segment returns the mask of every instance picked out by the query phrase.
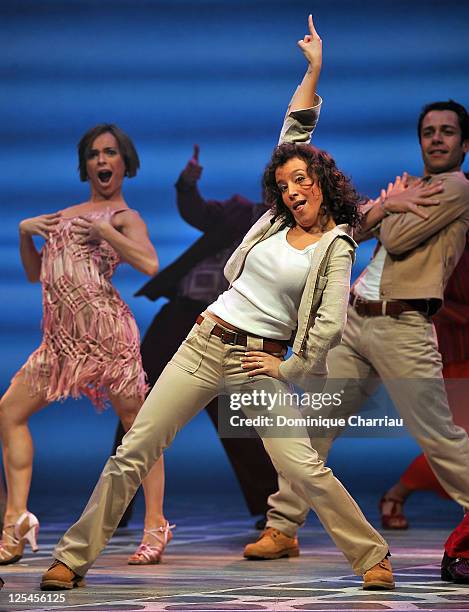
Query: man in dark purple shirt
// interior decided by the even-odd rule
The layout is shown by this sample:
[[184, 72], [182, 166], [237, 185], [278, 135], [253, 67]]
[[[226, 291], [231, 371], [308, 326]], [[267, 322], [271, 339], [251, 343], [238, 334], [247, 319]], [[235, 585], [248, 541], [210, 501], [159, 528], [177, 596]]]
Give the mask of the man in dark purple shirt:
[[[176, 182], [177, 204], [180, 215], [187, 223], [203, 232], [202, 236], [177, 259], [138, 290], [135, 295], [144, 295], [153, 301], [164, 296], [169, 300], [156, 315], [142, 340], [141, 349], [143, 364], [151, 387], [155, 383], [162, 371], [194, 324], [196, 317], [229, 286], [222, 272], [224, 265], [248, 230], [267, 209], [263, 204], [256, 204], [239, 195], [234, 195], [225, 201], [205, 200], [199, 192], [197, 184], [202, 172], [198, 157], [199, 149], [195, 144], [193, 155]], [[277, 475], [254, 429], [250, 438], [220, 438], [238, 480], [251, 515], [264, 515], [259, 524], [264, 525], [267, 508], [267, 500], [270, 494], [277, 490]], [[218, 400], [214, 399], [207, 407], [207, 411], [215, 427], [218, 428]], [[124, 432], [119, 426], [116, 436], [116, 448], [120, 443]], [[130, 515], [125, 513], [123, 525]], [[253, 464], [257, 465], [255, 474], [252, 469]]]

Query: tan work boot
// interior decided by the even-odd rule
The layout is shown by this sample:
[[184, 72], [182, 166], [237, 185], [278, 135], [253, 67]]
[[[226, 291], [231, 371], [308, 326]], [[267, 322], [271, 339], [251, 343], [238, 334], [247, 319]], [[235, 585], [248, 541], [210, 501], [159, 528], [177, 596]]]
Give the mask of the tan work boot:
[[83, 577], [78, 575], [74, 572], [66, 565], [60, 561], [56, 560], [53, 563], [43, 576], [40, 586], [41, 590], [65, 590], [85, 586], [85, 581]]
[[267, 527], [261, 534], [258, 540], [254, 543], [247, 545], [244, 550], [244, 557], [248, 559], [276, 559], [284, 557], [295, 557], [299, 555], [299, 550], [297, 537], [292, 538], [287, 536], [277, 529]]
[[387, 557], [380, 562], [365, 572], [363, 576], [363, 589], [368, 590], [391, 590], [395, 588], [391, 563]]

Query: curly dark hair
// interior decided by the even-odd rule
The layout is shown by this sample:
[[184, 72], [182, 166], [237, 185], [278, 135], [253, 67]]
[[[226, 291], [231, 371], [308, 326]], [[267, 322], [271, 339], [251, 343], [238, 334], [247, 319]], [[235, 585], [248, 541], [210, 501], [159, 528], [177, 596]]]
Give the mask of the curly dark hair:
[[273, 152], [272, 157], [264, 172], [263, 179], [263, 195], [265, 204], [271, 207], [274, 212], [273, 221], [282, 216], [285, 221], [284, 226], [294, 226], [296, 222], [290, 210], [285, 206], [275, 178], [276, 169], [294, 158], [300, 158], [306, 163], [308, 176], [319, 183], [322, 192], [325, 222], [331, 217], [336, 224], [346, 223], [353, 227], [357, 226], [361, 219], [359, 204], [364, 199], [357, 193], [350, 180], [337, 167], [333, 158], [326, 152], [308, 144], [302, 144], [285, 143], [276, 147]]

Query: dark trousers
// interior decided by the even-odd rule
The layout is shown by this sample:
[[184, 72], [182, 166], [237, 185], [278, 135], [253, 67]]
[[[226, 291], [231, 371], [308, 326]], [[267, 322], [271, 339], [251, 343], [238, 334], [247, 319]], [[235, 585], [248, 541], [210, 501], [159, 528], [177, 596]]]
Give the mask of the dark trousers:
[[[149, 385], [153, 386], [168, 362], [174, 354], [194, 324], [197, 316], [206, 308], [207, 304], [188, 299], [176, 298], [165, 304], [153, 320], [142, 341], [141, 348], [143, 367], [148, 377]], [[254, 515], [263, 514], [268, 510], [267, 498], [278, 489], [277, 474], [265, 450], [261, 440], [254, 431], [253, 437], [240, 439], [236, 438], [221, 438], [221, 442], [238, 480], [250, 513]], [[206, 408], [214, 426], [218, 428], [218, 402], [216, 397]], [[116, 432], [114, 452], [121, 442], [124, 432], [120, 423]]]

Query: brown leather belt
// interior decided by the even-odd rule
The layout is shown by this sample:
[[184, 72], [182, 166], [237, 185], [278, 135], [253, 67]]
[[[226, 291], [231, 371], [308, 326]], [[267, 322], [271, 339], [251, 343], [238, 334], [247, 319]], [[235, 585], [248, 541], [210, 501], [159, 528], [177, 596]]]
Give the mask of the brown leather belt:
[[404, 301], [400, 300], [388, 301], [367, 301], [351, 293], [349, 299], [350, 305], [354, 308], [358, 315], [364, 317], [387, 316], [398, 316], [404, 312], [415, 311], [428, 315], [430, 314], [430, 301], [423, 299]]
[[[217, 337], [219, 337], [224, 344], [247, 346], [247, 340], [248, 336], [257, 337], [252, 334], [248, 334], [242, 331], [235, 331], [228, 330], [217, 323], [210, 332]], [[277, 341], [261, 338], [263, 341], [263, 347], [261, 350], [268, 353], [285, 353], [287, 349], [287, 342]], [[200, 325], [203, 321], [205, 317], [199, 314], [195, 322]]]

